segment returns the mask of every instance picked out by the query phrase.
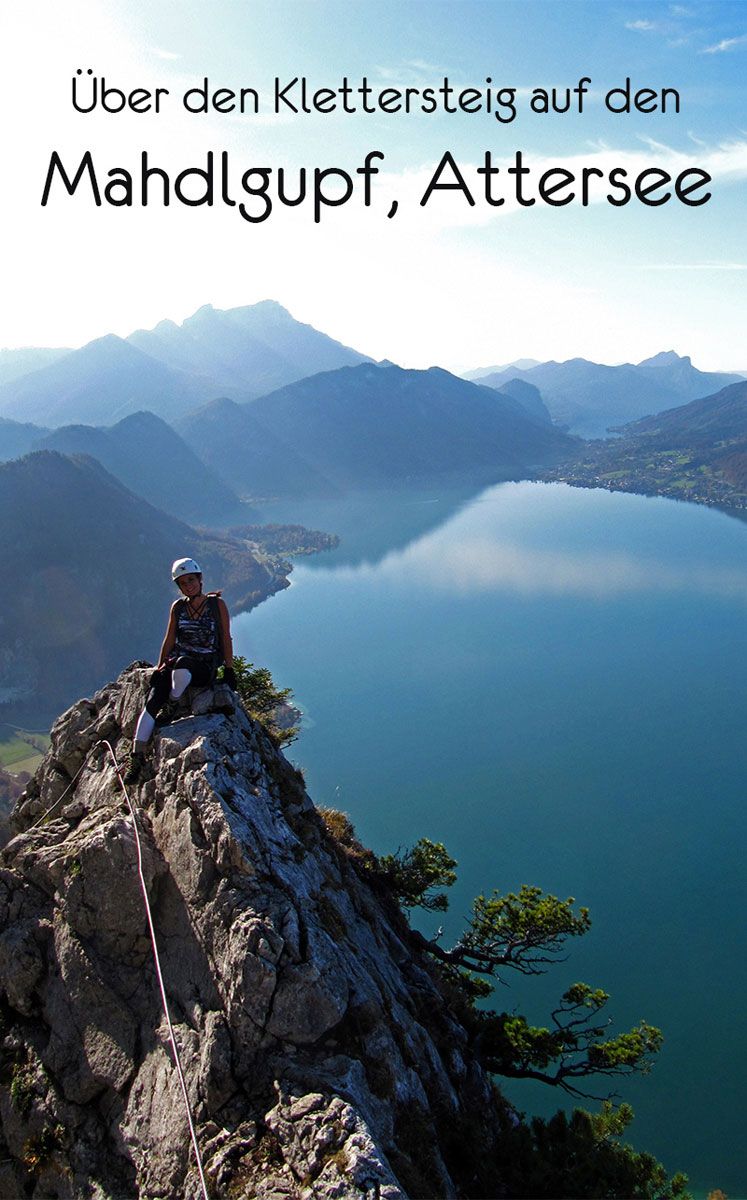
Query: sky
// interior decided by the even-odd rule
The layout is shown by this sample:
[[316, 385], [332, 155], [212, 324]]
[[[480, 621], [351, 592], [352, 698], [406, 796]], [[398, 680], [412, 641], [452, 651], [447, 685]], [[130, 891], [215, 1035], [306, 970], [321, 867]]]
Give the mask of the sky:
[[[296, 317], [364, 353], [415, 368], [475, 369], [527, 358], [634, 362], [668, 349], [690, 357], [701, 370], [747, 370], [743, 320], [747, 257], [747, 1], [672, 3], [662, 0], [193, 0], [5, 0], [0, 10], [1, 194], [3, 229], [0, 347], [77, 346], [110, 332], [123, 336], [167, 318], [180, 323], [205, 303], [223, 309], [274, 298]], [[652, 196], [668, 202], [609, 204], [615, 168], [631, 186], [642, 171], [658, 170], [701, 186], [689, 198], [711, 197], [699, 205], [684, 204], [666, 180]], [[87, 172], [71, 196], [53, 155], [71, 180], [88, 150], [102, 200], [97, 207]], [[179, 202], [175, 181], [183, 171], [182, 196], [203, 199], [209, 151], [215, 166], [213, 205]], [[555, 199], [575, 197], [565, 205], [549, 204], [539, 193], [539, 179], [549, 171]], [[645, 111], [619, 111], [627, 79]], [[143, 153], [152, 169], [146, 207], [141, 202]], [[516, 152], [527, 170], [517, 202]], [[208, 112], [187, 110], [198, 106], [207, 79]], [[300, 109], [302, 79], [312, 112]], [[583, 170], [589, 173], [587, 203], [582, 203]], [[489, 155], [493, 175], [477, 174]], [[324, 197], [315, 218], [315, 185]]]

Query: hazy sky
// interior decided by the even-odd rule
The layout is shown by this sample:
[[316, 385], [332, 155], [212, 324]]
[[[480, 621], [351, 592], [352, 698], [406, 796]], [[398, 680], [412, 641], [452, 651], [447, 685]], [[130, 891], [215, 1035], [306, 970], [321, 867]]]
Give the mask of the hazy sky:
[[[3, 289], [0, 345], [77, 345], [108, 332], [126, 334], [166, 317], [180, 322], [205, 302], [223, 308], [274, 298], [297, 317], [366, 353], [415, 367], [438, 364], [454, 370], [508, 362], [520, 357], [633, 361], [672, 348], [706, 369], [747, 369], [743, 306], [747, 263], [747, 2], [574, 0], [159, 0], [5, 0], [0, 11], [0, 97], [2, 104]], [[624, 166], [629, 180], [647, 168], [708, 171], [712, 198], [703, 205], [610, 205], [607, 174]], [[268, 167], [273, 208], [265, 222], [249, 222], [224, 199], [218, 170], [213, 207], [182, 204], [174, 196], [174, 178], [189, 167], [206, 168], [208, 151], [227, 154], [227, 195], [258, 216], [264, 202], [241, 189], [245, 171]], [[159, 111], [77, 112], [72, 103], [72, 79], [80, 79], [79, 107], [92, 103], [92, 77], [114, 89], [163, 89]], [[71, 197], [55, 172], [46, 208], [40, 202], [54, 151], [70, 177], [90, 150], [100, 190], [124, 198], [123, 169], [134, 178], [134, 205], [95, 204], [85, 177]], [[188, 113], [182, 97], [208, 77], [210, 90], [246, 88], [246, 112]], [[345, 170], [356, 183], [352, 199], [313, 218], [314, 168]], [[667, 111], [613, 113], [604, 98], [628, 77], [633, 91], [669, 89]], [[566, 207], [539, 200], [536, 180], [553, 166], [571, 171], [577, 179], [554, 196], [577, 195]], [[298, 77], [330, 112], [296, 113], [274, 93]], [[471, 192], [436, 190], [420, 204], [447, 151]], [[171, 205], [164, 207], [161, 177], [151, 178], [147, 208], [140, 201], [141, 152], [170, 176]], [[300, 167], [307, 171], [307, 198], [294, 207], [277, 200], [279, 167], [288, 199], [298, 198]], [[372, 150], [380, 153], [367, 207], [360, 168]], [[532, 111], [539, 89], [556, 89], [561, 113]], [[495, 207], [485, 200], [485, 176], [476, 174], [489, 150], [498, 173], [490, 180]], [[466, 111], [446, 112], [441, 89], [448, 78], [450, 103], [467, 88]], [[515, 199], [517, 150], [523, 155], [526, 207]], [[589, 204], [582, 206], [580, 177], [584, 166], [605, 173], [589, 177]], [[184, 181], [184, 194], [196, 200], [206, 186], [194, 175]], [[409, 87], [412, 112], [384, 110], [393, 107]], [[341, 178], [321, 181], [330, 199], [340, 195]], [[437, 111], [420, 111], [431, 88]], [[299, 84], [283, 93], [299, 106]], [[363, 112], [363, 81], [374, 112]], [[457, 182], [449, 166], [437, 182]], [[586, 77], [581, 114], [577, 85]]]

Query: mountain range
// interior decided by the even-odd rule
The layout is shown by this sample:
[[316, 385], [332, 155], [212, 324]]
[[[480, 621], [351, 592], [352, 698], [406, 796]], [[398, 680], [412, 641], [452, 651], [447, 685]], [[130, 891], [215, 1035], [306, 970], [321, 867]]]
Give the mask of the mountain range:
[[[51, 426], [73, 423], [106, 424], [145, 408], [171, 422], [220, 395], [243, 401], [315, 372], [367, 361], [365, 357], [292, 318], [279, 304], [270, 301], [222, 312], [206, 305], [180, 326], [166, 320], [150, 331], [138, 331], [125, 340], [110, 333], [43, 365], [0, 384], [0, 417]], [[52, 355], [60, 352], [33, 352]]]
[[[294, 319], [279, 303], [270, 300], [222, 311], [207, 304], [180, 324], [164, 319], [151, 330], [139, 329], [124, 339], [110, 333], [76, 350], [44, 349], [5, 350], [0, 353], [0, 419], [53, 427], [70, 424], [110, 425], [137, 411], [148, 410], [172, 424], [191, 420], [192, 413], [221, 398], [244, 404], [316, 375], [371, 363], [371, 358]], [[463, 379], [505, 392], [507, 384], [526, 383], [539, 389], [533, 402], [536, 415], [583, 437], [604, 437], [609, 429], [714, 393], [743, 377], [737, 374], [699, 371], [686, 356], [667, 351], [639, 362], [610, 366], [577, 358], [562, 362], [539, 363], [525, 358], [506, 366], [465, 372]], [[0, 452], [11, 436], [0, 429]], [[236, 469], [229, 467], [224, 478], [237, 480]], [[251, 490], [265, 493], [273, 490], [262, 485]], [[527, 392], [518, 399], [528, 409]]]
[[[181, 553], [202, 554], [235, 599], [247, 604], [277, 587], [240, 539], [199, 533], [193, 527], [245, 527], [258, 521], [246, 501], [333, 499], [367, 490], [425, 486], [476, 486], [568, 466], [564, 477], [588, 483], [610, 469], [616, 438], [592, 448], [552, 424], [563, 419], [588, 427], [626, 424], [624, 474], [630, 490], [661, 490], [670, 478], [668, 459], [647, 474], [639, 454], [686, 448], [691, 475], [702, 462], [715, 482], [705, 493], [702, 472], [683, 494], [728, 504], [734, 487], [747, 491], [747, 381], [738, 376], [698, 371], [687, 358], [668, 352], [634, 365], [609, 367], [580, 360], [507, 368], [472, 382], [436, 367], [418, 371], [373, 361], [293, 319], [280, 305], [269, 302], [221, 312], [206, 305], [180, 326], [167, 321], [123, 339], [110, 334], [74, 351], [23, 351], [4, 356], [5, 382], [0, 383], [0, 458], [13, 459], [0, 469], [0, 543], [13, 577], [31, 581], [22, 602], [12, 599], [0, 664], [0, 696], [17, 697], [40, 688], [53, 660], [57, 680], [49, 694], [64, 697], [58, 682], [65, 676], [74, 691], [104, 665], [111, 671], [142, 644], [156, 650], [163, 614], [153, 597], [171, 595], [163, 566]], [[111, 594], [117, 597], [116, 635], [105, 627]], [[139, 611], [160, 614], [142, 636]], [[257, 390], [280, 378], [284, 384], [258, 396]], [[647, 415], [632, 426], [627, 417]]]
[[725, 387], [713, 394], [632, 422], [621, 428], [618, 432], [630, 436], [642, 436], [663, 443], [672, 448], [684, 445], [691, 447], [712, 448], [714, 443], [739, 440], [747, 444], [747, 380], [742, 380]]
[[612, 427], [704, 397], [742, 379], [741, 375], [716, 372], [702, 372], [693, 366], [690, 358], [669, 350], [636, 364], [609, 366], [577, 358], [562, 362], [547, 362], [528, 368], [508, 367], [479, 379], [484, 386], [501, 387], [510, 379], [520, 379], [538, 387], [554, 422], [583, 437], [604, 437]]
[[470, 370], [461, 373], [464, 378], [476, 382], [481, 381], [486, 377], [491, 375], [509, 371], [511, 369], [525, 370], [540, 365], [539, 360], [528, 358], [520, 358], [510, 363], [501, 365], [494, 365]]
[[66, 455], [85, 454], [97, 459], [103, 467], [132, 491], [145, 498], [153, 505], [186, 521], [223, 525], [253, 520], [252, 510], [243, 509], [237, 496], [216, 474], [209, 469], [171, 426], [150, 412], [137, 412], [109, 428], [80, 425], [63, 426], [33, 439], [32, 450], [56, 450]]
[[372, 360], [296, 319], [277, 302], [267, 300], [257, 304], [220, 311], [207, 304], [180, 325], [165, 319], [152, 330], [138, 330], [126, 339], [131, 345], [174, 369], [187, 371], [217, 382], [218, 390], [213, 394], [243, 397], [260, 395], [310, 375]]
[[290, 445], [288, 440], [278, 436], [254, 418], [253, 405], [220, 398], [190, 414], [175, 424], [176, 431], [200, 458], [207, 467], [222, 478], [230, 488], [241, 495], [250, 495], [256, 500], [280, 497], [335, 497], [342, 493]]
[[[245, 405], [231, 406], [221, 400], [192, 415], [177, 427], [184, 438], [217, 472], [225, 463], [231, 487], [253, 495], [282, 494], [289, 482], [297, 494], [302, 483], [320, 494], [405, 485], [420, 480], [477, 473], [497, 479], [554, 460], [569, 449], [572, 440], [543, 420], [536, 407], [531, 413], [514, 396], [468, 382], [436, 367], [423, 372], [368, 363], [311, 376]], [[271, 466], [290, 456], [278, 475]], [[261, 461], [271, 465], [263, 473]]]
[[26, 348], [11, 349], [7, 348], [0, 350], [0, 384], [7, 383], [53, 363], [71, 352], [70, 349], [63, 349], [26, 347]]
[[133, 412], [148, 409], [165, 418], [173, 417], [215, 394], [211, 382], [171, 368], [143, 353], [116, 335], [110, 334], [93, 341], [44, 367], [0, 386], [0, 415], [16, 420], [24, 420], [51, 426], [73, 423], [100, 424], [117, 420]]
[[51, 433], [49, 429], [29, 423], [23, 423], [0, 417], [0, 463], [24, 456], [33, 450], [37, 441]]
[[549, 425], [553, 424], [552, 418], [538, 387], [519, 378], [512, 378], [494, 389], [500, 393], [517, 401], [523, 411], [523, 415], [527, 415], [541, 424]]

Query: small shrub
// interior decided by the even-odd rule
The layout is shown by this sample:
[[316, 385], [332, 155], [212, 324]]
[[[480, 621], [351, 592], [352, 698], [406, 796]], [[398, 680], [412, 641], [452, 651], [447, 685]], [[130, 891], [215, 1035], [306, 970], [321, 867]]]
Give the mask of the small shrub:
[[34, 1078], [33, 1073], [27, 1065], [16, 1064], [13, 1069], [13, 1075], [10, 1090], [10, 1098], [12, 1104], [24, 1120], [28, 1117], [33, 1102], [34, 1090], [33, 1092]]
[[378, 870], [378, 860], [372, 851], [365, 848], [356, 835], [354, 827], [347, 814], [331, 808], [322, 808], [318, 810], [328, 832], [335, 843], [344, 850], [348, 858], [354, 860], [357, 865], [373, 870]]
[[292, 702], [293, 696], [290, 688], [279, 689], [275, 685], [270, 672], [267, 668], [256, 667], [242, 656], [234, 656], [232, 663], [236, 678], [237, 692], [248, 714], [261, 723], [265, 729], [279, 745], [287, 745], [295, 739], [300, 731], [300, 724], [296, 723], [300, 714]]
[[40, 1134], [32, 1136], [26, 1143], [24, 1149], [24, 1163], [28, 1171], [33, 1174], [38, 1174], [48, 1166], [57, 1151], [61, 1149], [64, 1132], [62, 1126], [58, 1124], [53, 1128], [45, 1127]]
[[406, 850], [387, 855], [379, 859], [379, 865], [394, 894], [405, 908], [420, 907], [429, 911], [445, 911], [448, 907], [448, 899], [445, 893], [432, 891], [437, 887], [451, 887], [456, 880], [456, 861], [448, 855], [442, 843], [434, 843], [426, 838], [421, 838], [414, 846]]

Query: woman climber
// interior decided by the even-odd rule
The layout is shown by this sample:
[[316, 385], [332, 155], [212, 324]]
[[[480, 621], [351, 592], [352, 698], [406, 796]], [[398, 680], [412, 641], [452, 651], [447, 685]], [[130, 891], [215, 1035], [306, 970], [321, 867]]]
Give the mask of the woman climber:
[[172, 605], [166, 632], [161, 648], [157, 667], [151, 675], [149, 691], [135, 731], [133, 747], [124, 777], [126, 784], [139, 780], [144, 765], [146, 749], [160, 711], [169, 719], [177, 710], [177, 702], [190, 684], [205, 688], [212, 684], [218, 667], [224, 663], [223, 679], [232, 689], [236, 689], [236, 678], [232, 665], [233, 653], [228, 609], [219, 592], [204, 594], [202, 590], [202, 573], [197, 563], [191, 557], [176, 560], [172, 567], [172, 578], [182, 594]]

